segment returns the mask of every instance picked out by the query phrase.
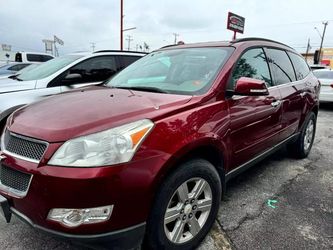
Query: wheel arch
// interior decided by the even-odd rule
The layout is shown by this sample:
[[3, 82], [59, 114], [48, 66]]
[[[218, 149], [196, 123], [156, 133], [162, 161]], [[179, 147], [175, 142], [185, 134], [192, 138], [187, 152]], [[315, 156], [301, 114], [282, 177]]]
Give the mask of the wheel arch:
[[304, 121], [305, 123], [306, 119], [311, 112], [313, 112], [316, 116], [316, 117], [318, 116], [319, 108], [319, 104], [317, 103], [315, 103], [312, 107], [308, 109], [308, 112], [304, 112], [301, 117], [300, 123], [299, 124], [298, 131], [302, 131], [301, 130], [304, 125]]
[[221, 183], [222, 187], [222, 197], [224, 197], [225, 191], [225, 167], [227, 163], [227, 156], [224, 152], [224, 147], [222, 143], [214, 139], [204, 139], [199, 142], [194, 142], [184, 147], [171, 156], [169, 160], [164, 164], [164, 166], [157, 175], [154, 182], [153, 186], [154, 190], [158, 190], [159, 187], [165, 178], [178, 168], [183, 163], [191, 159], [200, 158], [206, 160], [212, 164], [217, 171], [220, 178]]
[[4, 122], [13, 112], [22, 107], [26, 105], [24, 104], [19, 104], [21, 105], [17, 105], [9, 108], [1, 112], [0, 117], [0, 123]]

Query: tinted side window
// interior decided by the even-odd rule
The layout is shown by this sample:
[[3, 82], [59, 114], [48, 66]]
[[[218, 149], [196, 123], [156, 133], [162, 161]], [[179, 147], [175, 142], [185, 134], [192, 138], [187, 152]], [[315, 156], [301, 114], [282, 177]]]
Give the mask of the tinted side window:
[[103, 81], [109, 78], [114, 74], [116, 73], [117, 69], [116, 63], [115, 56], [99, 56], [101, 57], [97, 57], [91, 58], [78, 64], [70, 69], [68, 73], [72, 74], [76, 73], [81, 75], [81, 80], [75, 82], [78, 83], [83, 83], [96, 82]]
[[37, 62], [41, 62], [41, 55], [35, 54], [27, 54], [27, 60], [30, 61]]
[[33, 54], [27, 54], [27, 60], [33, 62], [45, 62], [51, 59], [53, 59], [53, 57], [47, 55]]
[[265, 81], [268, 86], [272, 85], [269, 69], [266, 57], [264, 52], [262, 48], [257, 48], [255, 49], [251, 49], [244, 53], [238, 61], [236, 66], [233, 72], [231, 81], [229, 84], [228, 89], [234, 89], [236, 81], [241, 77], [248, 77], [257, 79]]
[[142, 57], [136, 56], [120, 56], [118, 57], [119, 59], [120, 65], [119, 69], [121, 70], [121, 69], [125, 68], [137, 60], [141, 58]]
[[267, 49], [267, 57], [270, 64], [273, 72], [274, 84], [277, 85], [283, 84], [291, 82], [296, 81], [296, 78], [294, 70], [290, 60], [287, 54], [284, 50], [272, 49]]
[[288, 52], [288, 56], [289, 55], [294, 66], [296, 72], [297, 80], [300, 80], [305, 78], [310, 72], [310, 70], [305, 60], [300, 56], [293, 53]]

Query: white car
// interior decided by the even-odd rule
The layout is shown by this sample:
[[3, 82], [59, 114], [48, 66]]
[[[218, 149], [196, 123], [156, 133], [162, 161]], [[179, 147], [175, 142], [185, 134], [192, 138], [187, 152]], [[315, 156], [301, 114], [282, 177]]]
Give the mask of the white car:
[[38, 63], [35, 63], [31, 64], [29, 66], [25, 67], [22, 69], [14, 73], [12, 73], [0, 75], [0, 80], [2, 79], [6, 79], [8, 78], [13, 79], [20, 75], [21, 74], [29, 71], [34, 68], [35, 68], [41, 64]]
[[4, 51], [0, 51], [0, 64], [5, 64], [11, 62], [33, 63], [40, 63], [45, 62], [54, 58], [54, 56], [46, 53], [34, 52], [22, 52]]
[[313, 71], [314, 75], [318, 78], [321, 83], [320, 98], [319, 96], [320, 102], [333, 102], [333, 71], [330, 69], [321, 69], [319, 70], [315, 70]]
[[76, 88], [99, 84], [112, 76], [135, 61], [146, 55], [146, 53], [122, 51], [99, 51], [92, 53], [78, 53], [61, 56], [43, 63], [36, 67], [26, 72], [22, 73], [17, 76], [3, 79], [0, 80], [0, 132], [8, 116], [17, 109], [27, 104], [40, 100], [45, 97], [68, 91]]

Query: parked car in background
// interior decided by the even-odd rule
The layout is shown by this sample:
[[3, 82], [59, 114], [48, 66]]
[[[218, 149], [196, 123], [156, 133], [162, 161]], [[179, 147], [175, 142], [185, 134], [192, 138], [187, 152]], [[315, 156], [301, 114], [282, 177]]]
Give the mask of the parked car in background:
[[1, 62], [6, 63], [13, 62], [32, 63], [40, 63], [45, 62], [54, 58], [54, 56], [46, 53], [36, 52], [22, 52], [4, 51], [0, 51], [0, 64]]
[[321, 70], [317, 70], [313, 71], [314, 75], [320, 80], [321, 85], [320, 96], [319, 98], [321, 102], [333, 102], [333, 71], [330, 69], [319, 69]]
[[5, 74], [0, 75], [0, 81], [1, 79], [5, 79], [9, 78], [14, 79], [21, 74], [25, 72], [27, 72], [34, 68], [35, 68], [41, 64], [38, 63], [35, 63], [31, 64], [16, 72], [15, 73]]
[[25, 105], [41, 99], [42, 98], [84, 86], [99, 84], [112, 76], [133, 62], [145, 55], [145, 53], [112, 51], [100, 51], [93, 53], [79, 53], [62, 56], [48, 61], [33, 69], [23, 73], [16, 77], [3, 79], [0, 80], [0, 127], [3, 127], [6, 119], [13, 111]]
[[0, 76], [3, 75], [7, 75], [14, 74], [18, 71], [19, 71], [24, 68], [30, 65], [30, 63], [9, 63], [0, 67]]
[[[318, 110], [319, 82], [303, 58], [293, 49], [283, 44], [266, 39], [248, 38], [227, 42], [205, 43], [174, 46], [161, 49], [150, 54], [134, 63], [103, 84], [61, 94], [21, 108], [9, 117], [2, 137], [1, 172], [0, 200], [8, 223], [13, 213], [34, 227], [65, 238], [88, 243], [109, 244], [114, 249], [134, 248], [143, 241], [144, 249], [195, 249], [208, 233], [215, 220], [227, 181], [285, 145], [289, 146], [292, 153], [300, 159], [308, 156], [314, 140]], [[68, 75], [81, 73], [82, 66]]]

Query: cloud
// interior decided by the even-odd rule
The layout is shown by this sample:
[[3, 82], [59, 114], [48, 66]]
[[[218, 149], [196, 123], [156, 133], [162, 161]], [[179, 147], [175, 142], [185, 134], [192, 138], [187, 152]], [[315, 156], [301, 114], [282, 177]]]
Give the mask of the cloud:
[[[257, 36], [276, 39], [297, 47], [301, 50], [306, 46], [307, 38], [311, 39], [314, 48], [319, 45], [320, 39], [313, 26], [318, 26], [319, 30], [323, 27], [320, 20], [333, 19], [331, 13], [333, 6], [332, 0], [322, 0], [320, 4], [301, 3], [297, 0], [280, 1], [270, 0], [249, 0], [245, 1], [235, 0], [191, 0], [163, 0], [159, 1], [145, 0], [138, 1], [130, 0], [124, 0], [124, 28], [136, 27], [137, 29], [123, 33], [125, 37], [130, 34], [134, 40], [131, 45], [132, 49], [138, 44], [146, 42], [154, 49], [174, 41], [173, 33], [180, 33], [179, 39], [189, 42], [220, 40], [230, 40], [233, 32], [226, 30], [226, 20], [227, 12], [231, 11], [246, 17], [245, 34], [237, 37], [252, 36]], [[29, 50], [44, 51], [44, 46], [41, 40], [56, 35], [65, 41], [65, 47], [59, 47], [60, 53], [66, 53], [74, 51], [91, 50], [90, 43], [95, 41], [97, 49], [119, 49], [119, 43], [120, 29], [119, 25], [120, 13], [120, 1], [101, 0], [97, 1], [85, 0], [36, 0], [32, 1], [20, 0], [10, 0], [2, 4], [0, 10], [0, 43], [12, 44], [16, 50]], [[333, 20], [327, 27], [325, 45], [333, 47]]]

